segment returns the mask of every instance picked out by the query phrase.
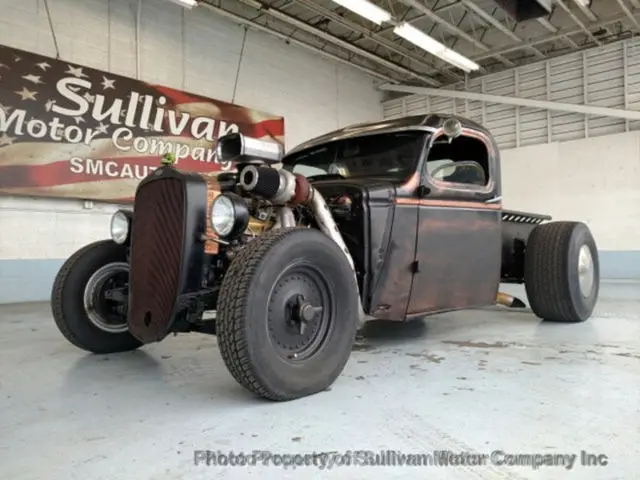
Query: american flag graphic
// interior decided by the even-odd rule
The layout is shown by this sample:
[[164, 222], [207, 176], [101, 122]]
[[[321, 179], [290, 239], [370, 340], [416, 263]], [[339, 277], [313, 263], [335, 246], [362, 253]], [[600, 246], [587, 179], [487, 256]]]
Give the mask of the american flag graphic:
[[0, 194], [75, 198], [120, 203], [131, 203], [138, 182], [159, 165], [164, 152], [172, 151], [178, 158], [177, 169], [212, 174], [224, 168], [215, 159], [215, 140], [226, 132], [237, 131], [252, 137], [284, 143], [284, 121], [283, 117], [93, 69], [0, 45]]

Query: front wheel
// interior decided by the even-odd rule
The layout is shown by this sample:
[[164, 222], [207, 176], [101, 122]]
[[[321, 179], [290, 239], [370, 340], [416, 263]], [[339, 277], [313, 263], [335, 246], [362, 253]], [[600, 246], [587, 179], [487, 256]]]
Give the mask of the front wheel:
[[349, 358], [354, 341], [359, 318], [359, 293], [355, 275], [345, 255], [332, 239], [316, 229], [292, 228], [271, 231], [253, 241], [242, 250], [232, 262], [224, 278], [219, 295], [216, 326], [220, 351], [225, 364], [236, 381], [249, 390], [267, 399], [278, 401], [291, 400], [326, 390], [342, 372]]
[[529, 237], [525, 257], [525, 288], [532, 311], [541, 319], [563, 322], [583, 322], [591, 316], [597, 302], [600, 280], [598, 250], [590, 230], [584, 223], [559, 221], [540, 225], [534, 228]]
[[129, 273], [125, 248], [108, 239], [90, 244], [75, 252], [63, 265], [54, 280], [51, 298], [51, 306], [54, 319], [59, 330], [69, 342], [79, 348], [94, 353], [111, 353], [134, 350], [143, 344], [128, 332], [125, 297], [113, 296], [126, 288]]

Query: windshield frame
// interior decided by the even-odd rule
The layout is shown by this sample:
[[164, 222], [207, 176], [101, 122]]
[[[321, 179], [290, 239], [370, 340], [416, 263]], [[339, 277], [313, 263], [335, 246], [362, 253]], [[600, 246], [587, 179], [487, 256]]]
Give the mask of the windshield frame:
[[[320, 143], [313, 144], [306, 148], [299, 150], [295, 149], [284, 157], [281, 162], [282, 168], [293, 173], [295, 166], [304, 162], [304, 158], [315, 151], [329, 149], [328, 156], [336, 160], [341, 147], [347, 143], [359, 140], [364, 138], [390, 136], [401, 134], [410, 134], [416, 137], [414, 141], [420, 145], [410, 166], [408, 166], [403, 176], [395, 176], [391, 173], [360, 174], [350, 175], [344, 179], [371, 179], [380, 178], [391, 179], [394, 184], [403, 184], [409, 180], [416, 172], [419, 169], [433, 133], [433, 129], [429, 128], [397, 128], [368, 132], [357, 135], [350, 135]], [[316, 180], [323, 180], [324, 177], [331, 179], [336, 178], [335, 174], [326, 173], [316, 175], [304, 176]], [[310, 167], [314, 166], [310, 163]]]

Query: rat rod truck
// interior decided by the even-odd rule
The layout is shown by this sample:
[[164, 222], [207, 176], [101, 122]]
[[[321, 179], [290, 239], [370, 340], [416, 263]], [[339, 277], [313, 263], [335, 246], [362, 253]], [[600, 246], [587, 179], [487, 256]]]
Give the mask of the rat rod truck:
[[441, 312], [497, 305], [525, 306], [521, 300], [499, 293], [499, 283], [523, 283], [533, 313], [543, 319], [562, 322], [579, 322], [591, 317], [599, 292], [598, 250], [588, 227], [582, 222], [548, 222], [549, 216], [502, 209], [499, 153], [492, 135], [481, 126], [461, 117], [430, 114], [351, 126], [308, 141], [284, 155], [278, 143], [231, 134], [219, 139], [216, 149], [219, 160], [235, 162], [235, 171], [212, 175], [188, 173], [165, 164], [143, 179], [137, 188], [132, 211], [118, 210], [111, 219], [111, 239], [95, 242], [74, 253], [62, 267], [51, 290], [54, 321], [69, 342], [94, 354], [131, 350], [179, 332], [198, 332], [217, 335], [222, 359], [235, 380], [249, 390], [270, 400], [290, 400], [326, 390], [343, 371], [351, 352], [358, 326], [367, 317], [401, 321]]

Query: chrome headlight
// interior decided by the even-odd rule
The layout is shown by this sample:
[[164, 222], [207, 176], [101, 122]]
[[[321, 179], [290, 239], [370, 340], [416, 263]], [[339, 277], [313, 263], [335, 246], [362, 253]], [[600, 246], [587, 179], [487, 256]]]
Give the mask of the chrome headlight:
[[114, 214], [111, 219], [110, 230], [111, 237], [115, 243], [122, 245], [128, 240], [130, 229], [130, 216], [125, 212], [121, 210], [117, 210]]
[[249, 223], [249, 214], [248, 207], [244, 199], [238, 195], [231, 193], [226, 193], [218, 196], [211, 204], [210, 219], [212, 229], [219, 237], [231, 239], [241, 235], [246, 229]]

